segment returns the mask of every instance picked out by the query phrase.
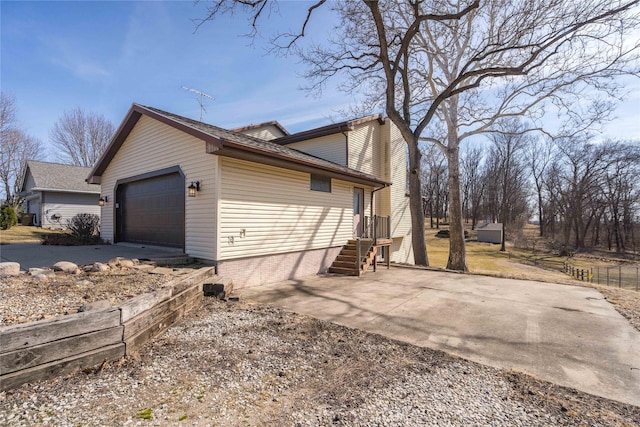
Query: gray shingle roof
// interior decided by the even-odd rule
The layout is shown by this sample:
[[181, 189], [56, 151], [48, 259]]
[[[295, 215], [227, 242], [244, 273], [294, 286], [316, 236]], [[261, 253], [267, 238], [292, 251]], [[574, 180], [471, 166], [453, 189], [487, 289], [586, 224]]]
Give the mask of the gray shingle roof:
[[27, 169], [31, 174], [34, 180], [35, 184], [31, 190], [42, 191], [63, 191], [93, 193], [100, 194], [100, 186], [86, 183], [85, 180], [92, 168], [31, 160], [27, 160]]
[[197, 129], [207, 134], [220, 139], [226, 142], [230, 142], [240, 149], [250, 149], [267, 155], [271, 154], [295, 162], [303, 163], [339, 173], [377, 182], [384, 182], [384, 181], [372, 175], [311, 155], [298, 150], [237, 132], [232, 131], [177, 115], [151, 107], [140, 105], [140, 107], [144, 108], [193, 128]]
[[99, 183], [102, 175], [142, 115], [145, 115], [200, 139], [207, 143], [207, 153], [237, 158], [295, 170], [310, 171], [314, 173], [322, 173], [328, 176], [366, 185], [377, 186], [387, 186], [391, 183], [366, 173], [310, 155], [294, 149], [240, 133], [232, 131], [174, 114], [158, 109], [134, 103], [106, 150], [88, 175], [89, 182]]

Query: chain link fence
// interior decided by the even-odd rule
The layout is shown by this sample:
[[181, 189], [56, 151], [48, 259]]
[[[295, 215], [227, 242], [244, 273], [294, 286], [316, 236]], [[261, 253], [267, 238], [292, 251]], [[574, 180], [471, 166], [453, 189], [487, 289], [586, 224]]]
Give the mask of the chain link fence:
[[582, 268], [574, 266], [567, 262], [564, 262], [564, 272], [578, 280], [609, 286], [640, 291], [640, 266], [623, 266], [601, 267]]

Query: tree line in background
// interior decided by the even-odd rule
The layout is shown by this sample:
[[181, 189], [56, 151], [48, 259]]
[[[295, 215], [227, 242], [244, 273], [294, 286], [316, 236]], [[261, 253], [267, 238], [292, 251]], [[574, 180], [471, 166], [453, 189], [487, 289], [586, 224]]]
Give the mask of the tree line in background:
[[[291, 30], [291, 22], [285, 22], [271, 36], [270, 51], [276, 54], [297, 54], [307, 66], [308, 90], [320, 93], [330, 80], [340, 75], [339, 87], [355, 95], [357, 113], [384, 111], [406, 140], [409, 162], [409, 187], [413, 254], [417, 265], [429, 265], [425, 237], [423, 201], [423, 142], [432, 143], [434, 157], [441, 157], [437, 167], [446, 171], [446, 179], [439, 181], [433, 197], [446, 204], [450, 216], [449, 269], [467, 271], [463, 220], [460, 146], [464, 140], [481, 135], [499, 135], [502, 121], [522, 117], [535, 124], [538, 133], [568, 138], [595, 127], [610, 118], [612, 101], [617, 99], [624, 86], [619, 77], [638, 74], [640, 45], [632, 35], [640, 27], [639, 0], [542, 0], [538, 1], [480, 0], [348, 0], [336, 2], [315, 0], [300, 17], [297, 29]], [[245, 15], [252, 37], [258, 33], [262, 22], [277, 18], [279, 6], [278, 0], [211, 0], [205, 16], [196, 21], [199, 27], [223, 15]], [[491, 183], [496, 215], [507, 215], [516, 182]], [[333, 27], [324, 40], [304, 42], [321, 7], [331, 10]], [[562, 119], [558, 129], [545, 129], [543, 119], [550, 111]], [[514, 165], [506, 164], [505, 173], [514, 174]], [[500, 198], [494, 191], [509, 196]]]
[[[639, 141], [613, 141], [595, 142], [587, 137], [579, 137], [543, 140], [526, 133], [519, 133], [522, 129], [521, 122], [513, 121], [504, 130], [511, 128], [513, 133], [493, 133], [487, 143], [470, 143], [461, 153], [461, 186], [463, 217], [467, 225], [474, 229], [477, 225], [486, 221], [503, 223], [508, 233], [515, 236], [531, 219], [539, 223], [539, 235], [547, 238], [560, 253], [591, 248], [604, 248], [618, 252], [637, 251], [640, 247], [640, 148]], [[448, 221], [449, 199], [446, 160], [439, 150], [430, 147], [423, 157], [423, 199], [425, 216], [431, 219], [431, 227], [438, 227], [441, 220]]]
[[[21, 180], [24, 175], [27, 160], [45, 160], [48, 156], [42, 142], [28, 133], [21, 125], [17, 118], [17, 103], [15, 97], [9, 93], [1, 92], [0, 97], [0, 139], [1, 143], [0, 162], [0, 180], [4, 194], [4, 200], [3, 204], [15, 209], [20, 205], [23, 199], [20, 195]], [[115, 133], [115, 126], [102, 115], [77, 108], [65, 112], [52, 128], [49, 136], [53, 151], [52, 156], [56, 160], [62, 163], [78, 166], [91, 167], [95, 164]]]

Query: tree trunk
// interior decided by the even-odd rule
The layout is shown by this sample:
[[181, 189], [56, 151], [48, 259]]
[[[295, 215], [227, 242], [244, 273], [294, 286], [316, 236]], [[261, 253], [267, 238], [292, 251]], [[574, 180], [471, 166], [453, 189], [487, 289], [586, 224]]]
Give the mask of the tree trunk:
[[457, 142], [452, 144], [451, 140], [446, 153], [448, 161], [449, 206], [450, 240], [449, 256], [447, 264], [447, 269], [466, 272], [468, 269], [466, 262], [466, 249], [464, 235], [462, 208], [459, 157], [459, 148]]
[[424, 220], [424, 216], [422, 204], [421, 177], [421, 153], [418, 147], [418, 142], [416, 137], [413, 141], [408, 141], [409, 151], [409, 180], [410, 208], [412, 227], [412, 244], [414, 255], [414, 260], [416, 265], [429, 266], [425, 239]]
[[542, 237], [544, 236], [544, 232], [543, 223], [544, 220], [543, 215], [544, 214], [543, 209], [543, 199], [542, 190], [540, 186], [536, 185], [537, 189], [538, 202], [539, 226], [539, 236]]

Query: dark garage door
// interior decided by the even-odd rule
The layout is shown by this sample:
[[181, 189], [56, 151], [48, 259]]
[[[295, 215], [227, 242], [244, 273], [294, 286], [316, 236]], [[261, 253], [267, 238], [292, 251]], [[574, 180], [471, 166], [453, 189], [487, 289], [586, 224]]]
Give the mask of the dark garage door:
[[178, 173], [172, 173], [121, 184], [117, 187], [116, 198], [117, 241], [184, 248], [185, 195], [184, 177]]

